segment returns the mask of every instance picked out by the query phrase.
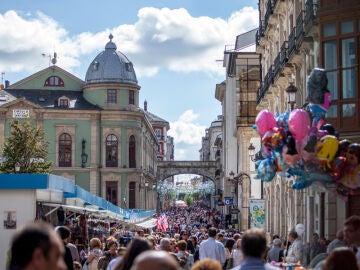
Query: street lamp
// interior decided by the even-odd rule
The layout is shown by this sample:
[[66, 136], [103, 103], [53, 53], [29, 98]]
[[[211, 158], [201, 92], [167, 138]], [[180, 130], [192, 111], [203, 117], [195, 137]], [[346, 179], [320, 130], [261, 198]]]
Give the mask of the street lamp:
[[295, 87], [293, 82], [290, 82], [289, 86], [284, 90], [287, 92], [288, 96], [288, 102], [290, 105], [291, 110], [295, 109], [294, 108], [294, 106], [296, 102], [296, 94], [298, 90], [296, 86]]
[[250, 176], [246, 173], [242, 172], [235, 176], [235, 174], [232, 170], [229, 174], [230, 178], [229, 176], [228, 181], [235, 185], [242, 185], [244, 180], [246, 180], [246, 179], [250, 181], [251, 180]]
[[[242, 187], [244, 180], [246, 180], [246, 178], [249, 182], [249, 185], [251, 185], [250, 180], [251, 182], [251, 179], [249, 175], [247, 173], [241, 172], [239, 174], [235, 175], [236, 174], [232, 171], [230, 171], [228, 181], [232, 183], [235, 187], [236, 205], [236, 213], [238, 222], [239, 222], [238, 215], [239, 211], [238, 196], [238, 185], [240, 185]], [[235, 215], [235, 212], [234, 213]]]
[[81, 167], [84, 168], [85, 168], [86, 163], [88, 158], [88, 156], [85, 152], [85, 149], [86, 141], [84, 138], [82, 141], [82, 147], [81, 162]]
[[[260, 149], [255, 155], [255, 148], [251, 142], [248, 148], [249, 154], [249, 156], [252, 162], [255, 162], [255, 168], [257, 169], [257, 168], [259, 164], [257, 163], [256, 162], [259, 161], [264, 160], [265, 158], [262, 154], [262, 143]], [[261, 190], [260, 196], [261, 194], [261, 200], [263, 197], [263, 181], [260, 182], [261, 188], [260, 186]]]
[[249, 156], [252, 162], [256, 162], [264, 159], [266, 158], [262, 155], [262, 149], [260, 149], [256, 154], [255, 152], [255, 148], [253, 144], [251, 142], [248, 148], [248, 150]]

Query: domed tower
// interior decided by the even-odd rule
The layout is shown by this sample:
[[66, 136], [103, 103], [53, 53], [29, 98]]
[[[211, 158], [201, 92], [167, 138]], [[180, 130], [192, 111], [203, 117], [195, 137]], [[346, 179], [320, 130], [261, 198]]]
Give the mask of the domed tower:
[[133, 65], [125, 55], [117, 50], [116, 44], [112, 40], [114, 35], [110, 34], [109, 37], [110, 41], [105, 45], [105, 50], [98, 54], [89, 66], [85, 77], [84, 98], [91, 103], [105, 109], [125, 109], [129, 107], [139, 107], [139, 94], [140, 86], [136, 83], [138, 83]]

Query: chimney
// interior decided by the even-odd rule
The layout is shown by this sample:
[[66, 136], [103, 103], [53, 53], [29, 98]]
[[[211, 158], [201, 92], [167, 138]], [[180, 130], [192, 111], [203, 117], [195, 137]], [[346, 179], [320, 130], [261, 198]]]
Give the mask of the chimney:
[[147, 101], [145, 99], [144, 104], [144, 110], [147, 111]]

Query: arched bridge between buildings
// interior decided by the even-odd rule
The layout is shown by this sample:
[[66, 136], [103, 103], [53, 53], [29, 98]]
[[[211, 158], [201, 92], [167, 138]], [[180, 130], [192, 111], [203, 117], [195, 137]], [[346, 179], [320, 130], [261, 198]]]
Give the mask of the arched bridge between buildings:
[[182, 174], [194, 174], [203, 176], [215, 182], [215, 176], [217, 169], [217, 161], [159, 161], [157, 167], [157, 180], [160, 181], [172, 176]]

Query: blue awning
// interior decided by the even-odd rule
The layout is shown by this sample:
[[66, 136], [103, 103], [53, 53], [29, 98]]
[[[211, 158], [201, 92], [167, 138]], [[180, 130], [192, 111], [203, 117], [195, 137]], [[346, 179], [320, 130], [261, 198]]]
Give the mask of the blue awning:
[[97, 196], [86, 190], [76, 185], [73, 180], [59, 176], [50, 174], [0, 174], [0, 189], [31, 189], [35, 190], [40, 189], [44, 189], [61, 191], [64, 199], [69, 198], [77, 198], [85, 202], [84, 204], [97, 206], [99, 210], [105, 210], [121, 216], [128, 222], [132, 223], [139, 222], [155, 214], [155, 210], [146, 211], [134, 209], [123, 209], [113, 204], [101, 197]]

